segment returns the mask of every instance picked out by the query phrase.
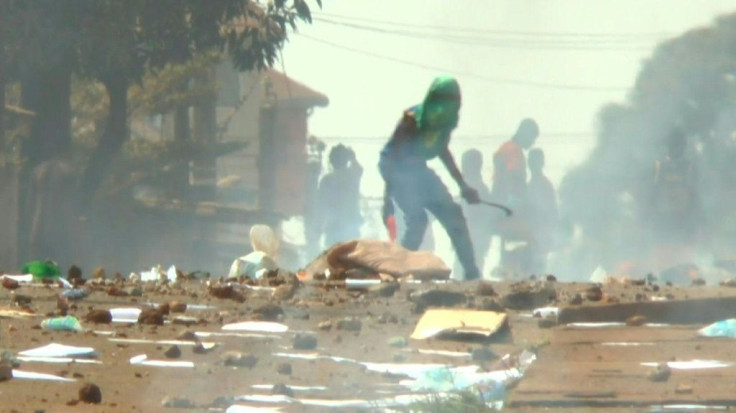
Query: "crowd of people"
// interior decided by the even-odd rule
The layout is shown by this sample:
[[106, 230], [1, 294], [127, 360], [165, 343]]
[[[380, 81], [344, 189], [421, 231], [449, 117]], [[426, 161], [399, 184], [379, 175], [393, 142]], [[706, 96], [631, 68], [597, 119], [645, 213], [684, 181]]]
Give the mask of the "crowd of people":
[[[396, 233], [395, 215], [400, 214], [403, 225], [398, 243], [414, 251], [423, 247], [430, 219], [436, 219], [448, 234], [456, 255], [455, 277], [467, 280], [478, 279], [492, 272], [496, 277], [509, 278], [546, 273], [548, 256], [560, 243], [558, 232], [560, 219], [555, 187], [545, 173], [545, 152], [534, 144], [541, 133], [537, 122], [530, 118], [522, 119], [514, 135], [492, 153], [493, 175], [484, 177], [483, 169], [485, 148], [473, 149], [463, 152], [459, 168], [450, 149], [451, 134], [458, 124], [461, 101], [460, 87], [455, 78], [443, 76], [434, 80], [422, 102], [405, 110], [389, 140], [382, 149], [378, 167], [385, 184], [382, 217], [390, 235]], [[674, 132], [669, 142], [669, 152], [655, 164], [648, 204], [652, 214], [650, 233], [655, 244], [653, 261], [666, 261], [674, 255], [686, 254], [697, 227], [697, 220], [687, 219], [697, 213], [694, 165], [685, 158], [684, 135]], [[315, 221], [327, 247], [338, 242], [359, 238], [362, 223], [359, 188], [363, 170], [352, 149], [341, 144], [333, 147], [329, 153], [330, 171], [321, 178], [318, 186], [319, 216]], [[457, 202], [437, 174], [426, 163], [436, 157], [440, 160], [458, 187], [463, 202]], [[486, 258], [494, 241], [500, 251], [498, 266], [491, 271], [484, 272]], [[511, 216], [493, 207], [499, 205], [511, 210]]]

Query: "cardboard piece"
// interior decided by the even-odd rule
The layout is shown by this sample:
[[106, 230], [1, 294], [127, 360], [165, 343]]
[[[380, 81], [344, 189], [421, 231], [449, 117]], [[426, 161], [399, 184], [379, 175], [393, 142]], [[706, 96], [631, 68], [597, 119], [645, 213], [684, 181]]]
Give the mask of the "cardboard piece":
[[431, 309], [426, 311], [417, 324], [410, 338], [420, 340], [435, 337], [440, 335], [457, 334], [465, 334], [478, 335], [484, 337], [490, 337], [505, 325], [507, 320], [507, 314], [498, 312], [461, 309]]

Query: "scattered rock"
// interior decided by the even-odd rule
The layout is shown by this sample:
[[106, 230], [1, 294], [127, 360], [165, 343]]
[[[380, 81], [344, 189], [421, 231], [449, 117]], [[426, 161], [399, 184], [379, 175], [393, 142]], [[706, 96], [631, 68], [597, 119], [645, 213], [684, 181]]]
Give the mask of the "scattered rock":
[[93, 404], [99, 404], [102, 400], [102, 396], [100, 388], [96, 384], [90, 383], [86, 383], [78, 390], [78, 398], [81, 402]]
[[143, 290], [139, 287], [127, 287], [122, 290], [128, 295], [134, 297], [138, 297], [142, 296], [143, 292]]
[[546, 277], [546, 281], [549, 282], [557, 282], [557, 280], [556, 276], [552, 275], [553, 274], [548, 274]]
[[195, 333], [195, 332], [189, 330], [185, 330], [177, 336], [178, 341], [179, 340], [186, 341], [198, 341], [199, 339]]
[[482, 362], [495, 360], [499, 358], [498, 355], [493, 352], [490, 348], [486, 347], [481, 347], [473, 349], [472, 353], [472, 360], [478, 362]]
[[336, 322], [336, 327], [338, 330], [353, 331], [360, 331], [362, 328], [362, 323], [358, 318], [347, 317]]
[[326, 321], [320, 322], [318, 325], [318, 329], [322, 330], [327, 331], [331, 330], [332, 326], [332, 321], [328, 320]]
[[228, 351], [221, 356], [221, 360], [222, 360], [225, 366], [242, 367], [252, 368], [257, 364], [258, 358], [251, 354], [243, 353], [235, 351]]
[[292, 365], [289, 363], [281, 363], [277, 365], [276, 370], [279, 374], [286, 375], [291, 375], [292, 373]]
[[98, 267], [93, 270], [92, 274], [92, 278], [96, 280], [102, 280], [106, 278], [106, 273], [104, 268], [102, 267]]
[[190, 399], [183, 397], [179, 397], [167, 396], [162, 399], [161, 406], [169, 408], [194, 408], [194, 404]]
[[728, 278], [728, 279], [721, 281], [720, 284], [721, 286], [732, 287], [736, 287], [736, 278]]
[[91, 310], [84, 318], [85, 321], [97, 324], [108, 324], [112, 323], [112, 313], [108, 310]]
[[371, 295], [377, 297], [383, 297], [385, 298], [392, 297], [396, 291], [400, 290], [400, 284], [397, 282], [382, 282], [382, 283], [375, 285], [369, 287], [367, 291]]
[[205, 347], [201, 342], [197, 342], [193, 347], [192, 351], [196, 354], [204, 354], [208, 352], [214, 348], [213, 346]]
[[706, 285], [706, 280], [702, 278], [698, 277], [699, 278], [694, 278], [692, 281], [692, 285], [695, 286], [702, 286]]
[[280, 383], [278, 384], [273, 385], [272, 390], [272, 394], [277, 395], [284, 395], [289, 397], [293, 397], [294, 393], [292, 389], [284, 384]]
[[171, 320], [172, 324], [182, 325], [186, 326], [190, 326], [194, 325], [199, 324], [202, 320], [196, 317], [182, 316], [176, 316]]
[[557, 321], [555, 318], [551, 317], [547, 317], [543, 318], [538, 319], [538, 327], [544, 329], [553, 327], [557, 325]]
[[629, 326], [641, 326], [647, 323], [647, 318], [644, 316], [640, 315], [635, 315], [626, 319], [626, 324]]
[[159, 309], [145, 309], [141, 311], [138, 320], [138, 324], [153, 325], [164, 325], [164, 315], [157, 310]]
[[185, 312], [187, 308], [187, 304], [183, 302], [175, 301], [173, 301], [169, 303], [170, 312], [175, 313], [181, 313]]
[[13, 369], [12, 365], [5, 363], [1, 364], [0, 365], [0, 382], [9, 380], [13, 378]]
[[283, 309], [279, 306], [275, 304], [269, 303], [256, 308], [253, 312], [258, 315], [259, 319], [266, 321], [276, 321], [283, 317], [284, 313]]
[[2, 279], [2, 286], [7, 289], [12, 290], [16, 289], [20, 287], [20, 283], [17, 281], [10, 278], [4, 277]]
[[667, 381], [671, 374], [671, 370], [666, 363], [659, 363], [654, 371], [650, 372], [647, 377], [649, 381], [660, 382]]
[[377, 322], [380, 324], [386, 324], [390, 323], [392, 324], [396, 324], [398, 323], [398, 319], [395, 315], [388, 313], [383, 313], [377, 318]]
[[404, 347], [408, 345], [408, 341], [405, 337], [401, 336], [394, 336], [396, 337], [391, 337], [388, 341], [389, 346], [399, 348]]
[[602, 289], [598, 286], [592, 286], [588, 288], [587, 288], [584, 293], [587, 300], [596, 302], [601, 300], [603, 298], [603, 294]]
[[164, 353], [165, 358], [176, 359], [180, 357], [181, 357], [181, 350], [178, 345], [173, 345], [167, 349]]
[[495, 290], [490, 282], [486, 281], [481, 281], [478, 285], [477, 287], [476, 294], [480, 296], [495, 296], [496, 294]]
[[30, 296], [18, 294], [13, 294], [11, 300], [14, 304], [16, 304], [20, 306], [26, 306], [32, 303], [32, 299]]
[[156, 310], [160, 313], [164, 315], [169, 315], [171, 311], [170, 310], [170, 304], [168, 303], [162, 303], [156, 307]]
[[684, 383], [681, 383], [676, 386], [675, 391], [676, 394], [692, 394], [693, 390], [692, 386], [689, 385]]
[[480, 310], [489, 311], [502, 312], [506, 311], [504, 307], [495, 299], [484, 297], [479, 302], [476, 307]]
[[454, 307], [466, 303], [467, 299], [464, 293], [459, 292], [447, 291], [435, 289], [431, 289], [429, 290], [417, 291], [410, 294], [409, 299], [421, 307]]
[[279, 285], [274, 291], [273, 295], [274, 299], [281, 301], [288, 300], [294, 297], [297, 289], [297, 283], [284, 283], [286, 284]]
[[297, 333], [294, 338], [293, 345], [293, 349], [309, 350], [317, 348], [317, 337], [311, 334]]
[[554, 288], [545, 284], [531, 283], [519, 283], [512, 286], [512, 291], [508, 293], [501, 298], [501, 305], [505, 308], [517, 310], [529, 310], [545, 306], [550, 301], [556, 299], [556, 292]]
[[577, 293], [570, 299], [569, 304], [572, 305], [581, 305], [583, 302], [583, 298], [581, 294]]
[[234, 289], [232, 285], [227, 285], [223, 286], [221, 285], [210, 286], [209, 291], [210, 295], [220, 299], [231, 299], [237, 302], [244, 302], [245, 298], [242, 294]]

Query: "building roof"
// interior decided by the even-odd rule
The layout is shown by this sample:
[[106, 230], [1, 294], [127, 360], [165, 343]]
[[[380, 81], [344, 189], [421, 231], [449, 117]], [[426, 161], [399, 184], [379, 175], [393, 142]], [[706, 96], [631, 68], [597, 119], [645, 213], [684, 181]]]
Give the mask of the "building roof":
[[[304, 85], [288, 77], [284, 74], [272, 69], [268, 69], [264, 75], [264, 80], [270, 82], [272, 89], [271, 89], [280, 103], [284, 103], [307, 107], [313, 107], [315, 106], [324, 107], [329, 104], [329, 100], [327, 96]], [[263, 98], [266, 99], [267, 88], [263, 87]]]

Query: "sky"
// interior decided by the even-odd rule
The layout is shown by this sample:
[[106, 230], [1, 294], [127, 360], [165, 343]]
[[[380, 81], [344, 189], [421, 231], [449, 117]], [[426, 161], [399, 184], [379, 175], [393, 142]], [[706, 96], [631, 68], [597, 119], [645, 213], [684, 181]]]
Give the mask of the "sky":
[[[557, 186], [565, 173], [583, 160], [595, 143], [596, 115], [605, 103], [624, 102], [642, 64], [659, 42], [711, 23], [716, 16], [736, 10], [734, 0], [328, 0], [323, 0], [322, 11], [312, 1], [314, 24], [301, 24], [284, 49], [282, 69], [291, 77], [329, 96], [330, 105], [315, 110], [309, 121], [310, 132], [332, 144], [343, 142], [354, 147], [367, 170], [362, 188], [364, 195], [377, 196], [382, 186], [375, 167], [378, 153], [404, 109], [421, 101], [434, 76], [442, 74], [455, 75], [461, 86], [463, 97], [460, 122], [451, 145], [456, 157], [472, 146], [482, 150], [487, 158], [512, 134], [521, 119], [532, 116], [540, 124], [541, 134], [537, 143], [547, 154], [547, 174]], [[490, 165], [487, 161], [484, 169], [490, 173]]]

